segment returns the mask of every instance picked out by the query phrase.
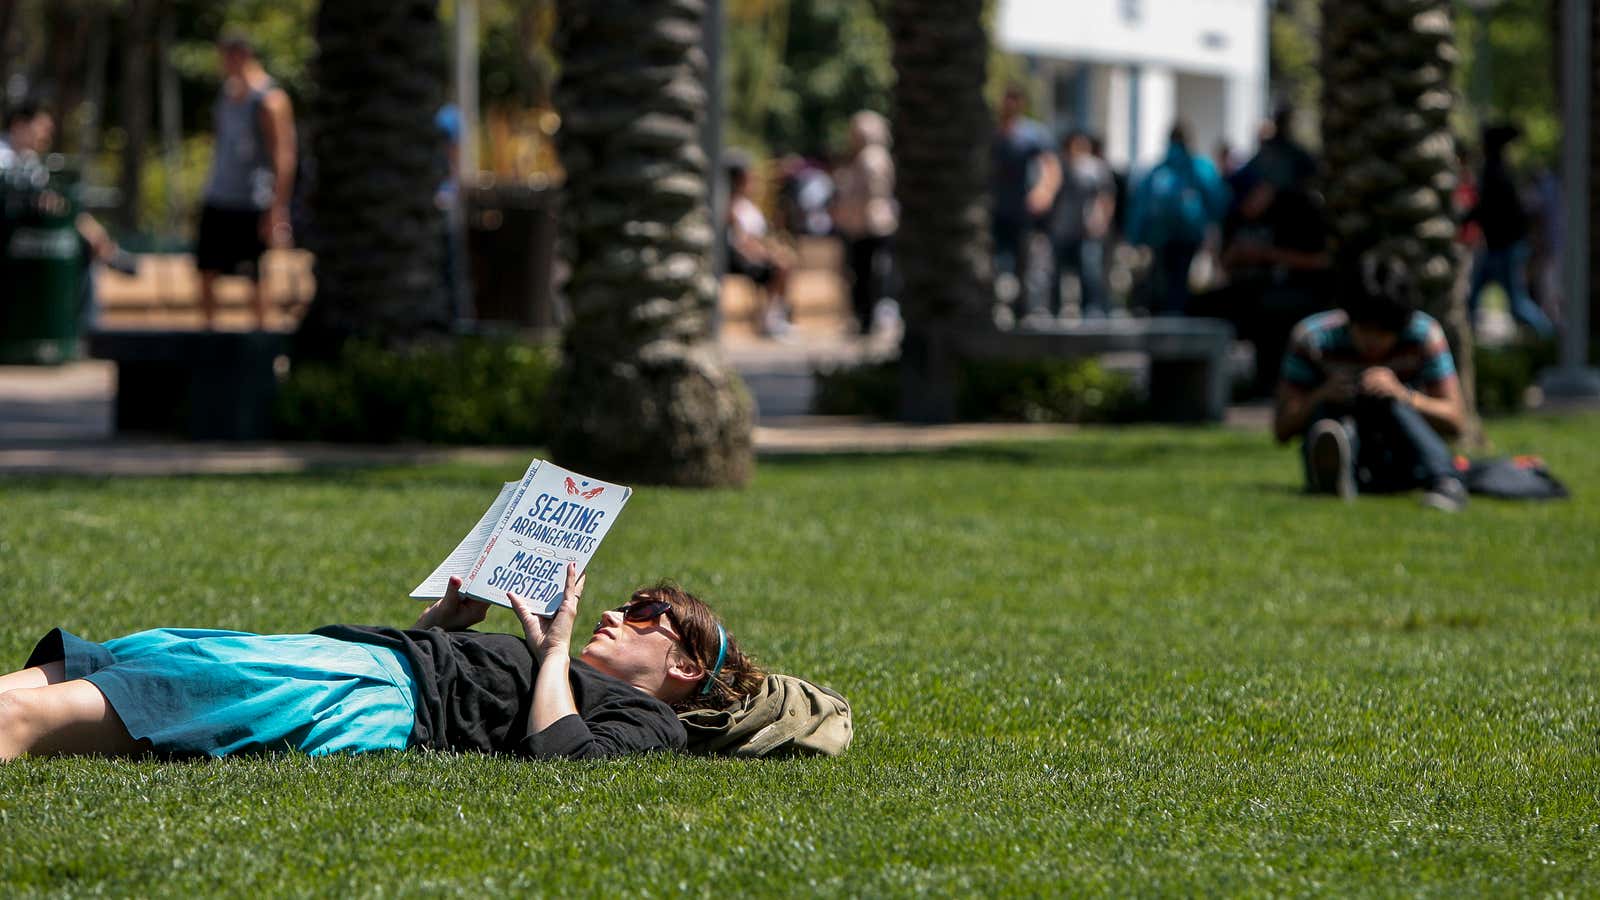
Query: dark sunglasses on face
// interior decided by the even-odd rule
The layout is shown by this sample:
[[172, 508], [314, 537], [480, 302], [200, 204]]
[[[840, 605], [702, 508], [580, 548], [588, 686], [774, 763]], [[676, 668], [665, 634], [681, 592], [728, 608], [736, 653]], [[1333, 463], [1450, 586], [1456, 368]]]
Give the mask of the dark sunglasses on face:
[[624, 621], [632, 624], [646, 626], [652, 625], [665, 613], [675, 629], [677, 625], [669, 602], [657, 599], [643, 599], [630, 602], [615, 609], [622, 614]]

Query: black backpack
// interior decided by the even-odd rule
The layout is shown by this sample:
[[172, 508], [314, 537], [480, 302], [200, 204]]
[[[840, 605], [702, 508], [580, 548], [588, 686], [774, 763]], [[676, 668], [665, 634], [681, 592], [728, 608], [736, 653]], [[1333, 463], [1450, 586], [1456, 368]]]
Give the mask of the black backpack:
[[1542, 459], [1536, 456], [1523, 455], [1470, 461], [1457, 456], [1456, 466], [1469, 493], [1505, 499], [1531, 499], [1535, 500], [1564, 499], [1570, 496], [1567, 488], [1549, 472]]

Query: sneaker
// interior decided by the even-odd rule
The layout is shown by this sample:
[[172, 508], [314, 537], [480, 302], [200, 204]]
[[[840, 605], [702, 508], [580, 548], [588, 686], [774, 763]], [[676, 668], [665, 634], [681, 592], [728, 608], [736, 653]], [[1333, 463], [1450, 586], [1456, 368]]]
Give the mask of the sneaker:
[[1351, 448], [1348, 436], [1342, 424], [1332, 419], [1322, 419], [1313, 424], [1307, 439], [1309, 446], [1309, 474], [1312, 492], [1334, 493], [1347, 502], [1353, 501], [1357, 492], [1354, 478]]
[[1437, 479], [1419, 498], [1422, 506], [1448, 513], [1456, 513], [1466, 506], [1468, 499], [1467, 491], [1461, 481], [1455, 478], [1445, 477]]
[[763, 330], [766, 336], [778, 340], [782, 340], [790, 337], [793, 327], [791, 323], [779, 308], [773, 308], [768, 310], [763, 319]]

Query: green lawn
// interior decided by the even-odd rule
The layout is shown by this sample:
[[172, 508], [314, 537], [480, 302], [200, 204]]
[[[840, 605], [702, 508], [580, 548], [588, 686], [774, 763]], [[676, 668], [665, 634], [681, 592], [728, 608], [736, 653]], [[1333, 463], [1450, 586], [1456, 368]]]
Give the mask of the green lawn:
[[[753, 762], [664, 756], [579, 765], [417, 753], [329, 759], [281, 756], [191, 764], [51, 759], [0, 766], [0, 894], [310, 895], [538, 893], [543, 895], [1226, 894], [1593, 894], [1600, 890], [1600, 453], [1600, 417], [1497, 421], [1490, 431], [1504, 452], [1541, 452], [1577, 495], [1556, 505], [1478, 501], [1456, 518], [1420, 509], [1412, 497], [1365, 498], [1353, 506], [1299, 496], [1297, 458], [1257, 435], [1215, 430], [1091, 430], [1063, 440], [919, 455], [768, 460], [745, 492], [640, 490], [595, 561], [588, 614], [640, 583], [671, 575], [716, 604], [745, 644], [771, 666], [834, 686], [854, 701], [858, 742], [843, 759]], [[381, 469], [279, 477], [0, 481], [0, 571], [8, 582], [0, 659], [14, 666], [51, 625], [99, 640], [158, 624], [295, 632], [333, 621], [409, 623], [418, 608], [403, 596], [451, 548], [525, 456], [500, 466]], [[515, 630], [510, 614], [495, 612], [492, 627]]]

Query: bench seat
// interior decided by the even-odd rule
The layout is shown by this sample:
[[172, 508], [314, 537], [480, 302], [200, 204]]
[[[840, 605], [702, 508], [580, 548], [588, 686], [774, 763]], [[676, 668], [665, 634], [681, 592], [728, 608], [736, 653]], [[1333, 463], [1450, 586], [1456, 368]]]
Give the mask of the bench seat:
[[273, 403], [276, 395], [278, 359], [288, 353], [288, 335], [272, 332], [212, 332], [133, 330], [91, 332], [88, 339], [89, 356], [115, 362], [117, 372], [113, 422], [116, 431], [183, 435], [192, 440], [260, 441], [272, 437]]
[[1160, 317], [1133, 319], [1094, 319], [1068, 323], [1025, 324], [1011, 331], [976, 330], [947, 333], [948, 348], [955, 356], [973, 359], [1019, 359], [1049, 357], [1075, 358], [1122, 352], [1139, 352], [1149, 356], [1150, 415], [1156, 420], [1175, 422], [1221, 422], [1230, 396], [1228, 356], [1234, 340], [1233, 326], [1222, 319]]

